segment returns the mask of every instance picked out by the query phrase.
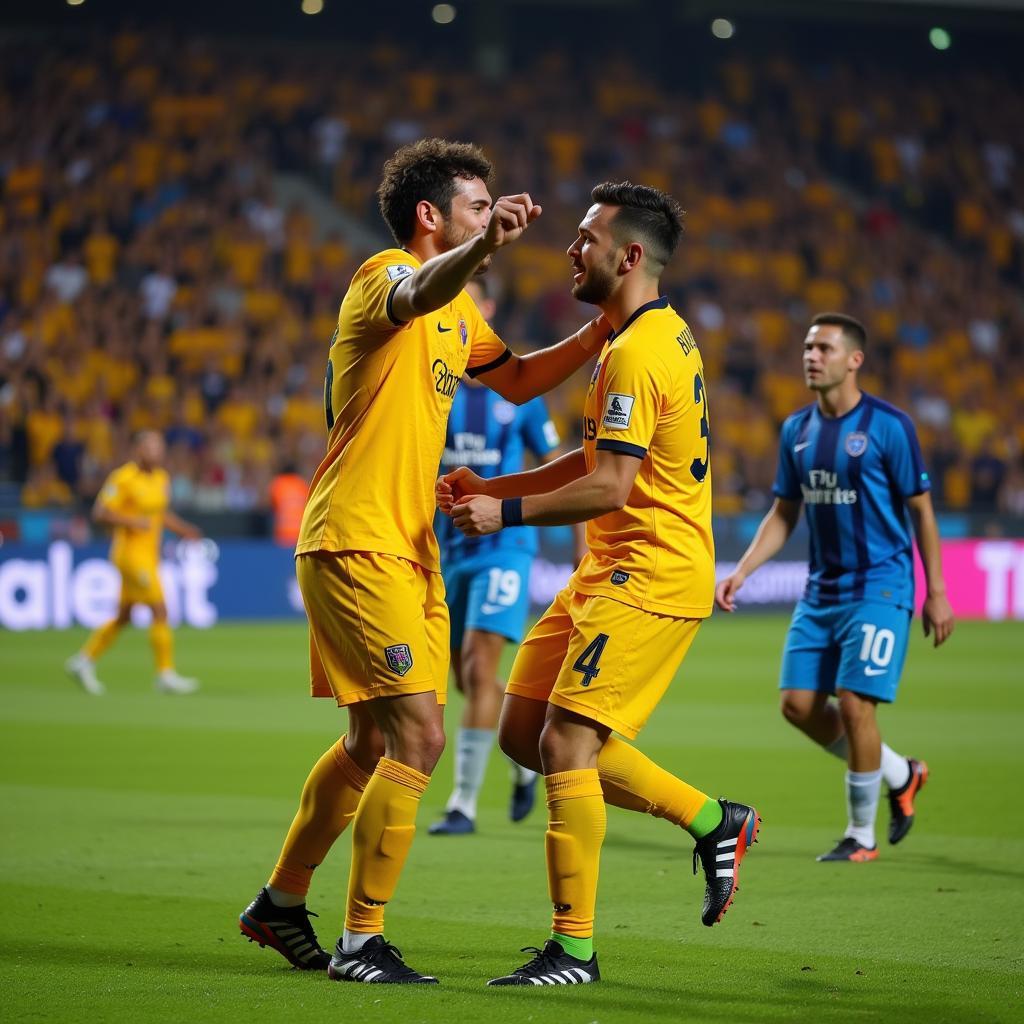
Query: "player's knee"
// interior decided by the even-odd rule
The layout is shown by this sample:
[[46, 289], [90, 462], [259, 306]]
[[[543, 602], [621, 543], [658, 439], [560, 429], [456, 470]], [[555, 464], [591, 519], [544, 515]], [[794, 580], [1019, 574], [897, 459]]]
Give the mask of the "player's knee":
[[503, 718], [499, 724], [498, 735], [498, 743], [502, 752], [516, 763], [533, 769], [538, 759], [537, 746], [537, 740], [535, 736], [526, 736], [521, 729], [517, 729], [514, 723], [508, 721]]
[[427, 772], [432, 771], [444, 751], [446, 740], [442, 723], [438, 721], [417, 722], [405, 731], [404, 739], [407, 750], [416, 752]]
[[875, 715], [875, 702], [870, 698], [848, 691], [841, 691], [837, 693], [840, 715], [848, 731], [860, 724], [873, 720]]
[[812, 716], [812, 707], [811, 703], [792, 693], [787, 692], [782, 695], [780, 702], [780, 710], [784, 718], [791, 724], [799, 728], [807, 725]]

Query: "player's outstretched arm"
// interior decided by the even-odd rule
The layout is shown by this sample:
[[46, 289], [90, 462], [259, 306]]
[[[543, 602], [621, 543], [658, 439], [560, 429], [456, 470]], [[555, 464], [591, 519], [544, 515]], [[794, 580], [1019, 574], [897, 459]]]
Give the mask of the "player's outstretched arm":
[[[555, 490], [518, 497], [497, 498], [489, 494], [465, 497], [453, 505], [451, 514], [454, 525], [467, 536], [480, 536], [497, 532], [504, 526], [517, 525], [555, 526], [579, 523], [622, 508], [626, 504], [642, 459], [633, 456], [609, 451], [597, 451], [595, 468], [591, 471], [571, 480]], [[571, 456], [565, 457], [531, 472], [538, 473], [553, 469]]]
[[942, 570], [940, 538], [930, 493], [926, 491], [907, 499], [918, 548], [925, 572], [927, 593], [922, 610], [922, 623], [925, 636], [932, 635], [935, 648], [943, 643], [953, 631], [955, 622], [951, 606], [947, 596]]
[[197, 540], [202, 538], [203, 534], [200, 528], [195, 525], [184, 520], [171, 511], [166, 511], [164, 518], [165, 526], [180, 537], [190, 540]]
[[478, 379], [507, 400], [519, 405], [549, 391], [567, 379], [598, 352], [610, 333], [612, 327], [602, 315], [591, 321], [573, 335], [557, 344], [525, 356], [512, 356], [495, 369], [479, 375]]
[[486, 258], [502, 247], [518, 239], [530, 224], [540, 216], [541, 207], [533, 203], [528, 193], [498, 198], [485, 231], [451, 250], [428, 260], [413, 273], [399, 282], [391, 298], [391, 311], [397, 320], [406, 322], [444, 306], [458, 295]]
[[777, 497], [772, 507], [762, 521], [753, 540], [732, 573], [718, 584], [715, 595], [715, 604], [724, 611], [733, 612], [736, 608], [735, 597], [745, 581], [754, 571], [780, 551], [796, 526], [800, 512], [800, 502]]

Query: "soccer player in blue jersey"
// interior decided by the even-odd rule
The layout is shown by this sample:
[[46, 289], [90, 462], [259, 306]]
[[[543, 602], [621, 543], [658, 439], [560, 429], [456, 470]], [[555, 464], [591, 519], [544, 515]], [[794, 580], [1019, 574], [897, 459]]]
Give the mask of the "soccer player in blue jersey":
[[[455, 784], [443, 818], [431, 825], [430, 834], [469, 834], [475, 831], [477, 799], [493, 744], [504, 689], [498, 680], [499, 662], [505, 643], [522, 641], [529, 606], [528, 581], [537, 546], [536, 528], [519, 527], [481, 538], [467, 538], [453, 526], [450, 517], [439, 514], [435, 522], [451, 626], [451, 656], [456, 685], [466, 698], [455, 750]], [[485, 478], [522, 471], [527, 449], [542, 464], [558, 456], [559, 437], [541, 397], [517, 407], [466, 376], [452, 403], [442, 463], [443, 473], [465, 464]], [[534, 771], [516, 765], [509, 815], [514, 822], [524, 819], [533, 807], [537, 777]], [[473, 279], [465, 287], [488, 322], [497, 307], [481, 279]]]
[[826, 313], [815, 316], [803, 345], [804, 379], [817, 400], [789, 417], [782, 426], [773, 505], [733, 573], [718, 584], [715, 601], [724, 611], [734, 612], [736, 595], [749, 575], [781, 549], [797, 523], [802, 502], [810, 534], [810, 573], [805, 593], [794, 612], [783, 655], [780, 678], [781, 710], [786, 719], [848, 765], [846, 780], [848, 826], [843, 840], [817, 860], [864, 862], [876, 859], [875, 820], [882, 778], [888, 784], [891, 815], [888, 842], [900, 843], [914, 822], [914, 799], [929, 776], [926, 763], [899, 755], [882, 742], [876, 716], [877, 705], [895, 700], [906, 653], [914, 601], [914, 573], [908, 511], [926, 575], [927, 593], [922, 612], [923, 631], [939, 647], [953, 631], [954, 621], [942, 574], [939, 536], [929, 493], [930, 486], [913, 423], [904, 412], [859, 389], [857, 374], [864, 360], [866, 333], [862, 323], [844, 314]]

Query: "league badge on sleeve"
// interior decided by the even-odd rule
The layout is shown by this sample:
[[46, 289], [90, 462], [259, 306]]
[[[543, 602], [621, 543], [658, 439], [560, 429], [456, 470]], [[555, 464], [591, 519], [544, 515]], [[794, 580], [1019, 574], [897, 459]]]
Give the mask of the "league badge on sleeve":
[[405, 675], [413, 665], [412, 655], [408, 644], [397, 644], [385, 647], [385, 653], [387, 664], [392, 671], [401, 676]]
[[414, 272], [414, 268], [409, 265], [394, 265], [386, 268], [387, 275], [391, 281], [397, 281], [405, 277], [409, 276]]
[[858, 457], [862, 455], [866, 449], [868, 442], [868, 438], [866, 434], [862, 432], [852, 432], [845, 437], [845, 453], [851, 457]]
[[635, 400], [634, 396], [616, 393], [609, 393], [606, 398], [603, 423], [606, 428], [613, 429], [623, 429], [629, 426], [633, 406]]
[[468, 338], [468, 332], [466, 323], [464, 319], [460, 318], [458, 322], [458, 327], [462, 344], [465, 348]]

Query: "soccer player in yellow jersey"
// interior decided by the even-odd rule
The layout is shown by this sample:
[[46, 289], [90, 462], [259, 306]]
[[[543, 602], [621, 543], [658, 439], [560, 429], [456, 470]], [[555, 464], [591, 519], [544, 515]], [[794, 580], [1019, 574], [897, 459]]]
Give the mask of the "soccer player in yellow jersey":
[[[444, 745], [442, 718], [449, 662], [449, 622], [433, 528], [435, 476], [442, 456], [449, 408], [464, 371], [518, 405], [557, 385], [591, 358], [609, 329], [600, 317], [563, 342], [523, 358], [514, 356], [485, 322], [463, 286], [487, 267], [494, 252], [519, 238], [541, 211], [527, 193], [492, 200], [488, 187], [492, 166], [476, 146], [430, 139], [400, 149], [387, 163], [378, 193], [383, 215], [399, 246], [376, 254], [359, 267], [342, 302], [326, 370], [327, 453], [312, 480], [297, 547], [296, 572], [309, 620], [312, 691], [348, 709], [348, 732], [320, 758], [306, 781], [297, 813], [268, 884], [240, 917], [242, 933], [276, 950], [301, 969], [326, 969], [335, 980], [377, 983], [433, 983], [437, 979], [410, 969], [383, 935], [385, 905], [391, 900], [413, 839], [417, 807]], [[348, 823], [353, 822], [352, 856], [344, 930], [332, 958], [319, 947], [304, 902], [314, 870]]]
[[587, 554], [567, 585], [526, 638], [510, 672], [499, 735], [503, 749], [518, 762], [544, 771], [549, 815], [546, 848], [550, 895], [555, 908], [551, 937], [531, 961], [491, 985], [578, 984], [600, 980], [593, 937], [599, 858], [606, 827], [605, 802], [667, 819], [692, 834], [707, 879], [701, 922], [713, 926], [732, 902], [740, 861], [757, 834], [760, 819], [753, 807], [711, 798], [665, 771], [612, 732], [633, 740], [666, 690], [713, 603], [714, 581], [708, 403], [701, 357], [689, 327], [659, 294], [659, 278], [682, 233], [679, 205], [661, 191], [628, 183], [599, 185], [568, 254], [573, 264], [575, 298], [598, 305], [612, 328], [593, 374], [584, 408], [584, 447], [545, 467], [485, 481], [463, 467], [443, 477], [437, 485], [438, 504], [467, 536], [481, 536], [511, 525], [558, 525], [587, 521]]
[[198, 687], [197, 681], [179, 675], [174, 669], [172, 636], [159, 575], [159, 548], [164, 527], [185, 538], [198, 540], [202, 535], [198, 528], [177, 516], [169, 509], [170, 480], [164, 467], [165, 446], [162, 436], [156, 431], [144, 431], [135, 442], [135, 459], [112, 472], [99, 493], [93, 511], [93, 520], [113, 530], [110, 559], [121, 575], [122, 584], [117, 615], [91, 635], [81, 650], [66, 663], [66, 667], [88, 693], [100, 696], [105, 688], [96, 675], [95, 662], [114, 641], [122, 628], [130, 622], [132, 606], [139, 604], [149, 607], [153, 615], [150, 634], [157, 670], [155, 685], [159, 691], [172, 694], [192, 694]]

